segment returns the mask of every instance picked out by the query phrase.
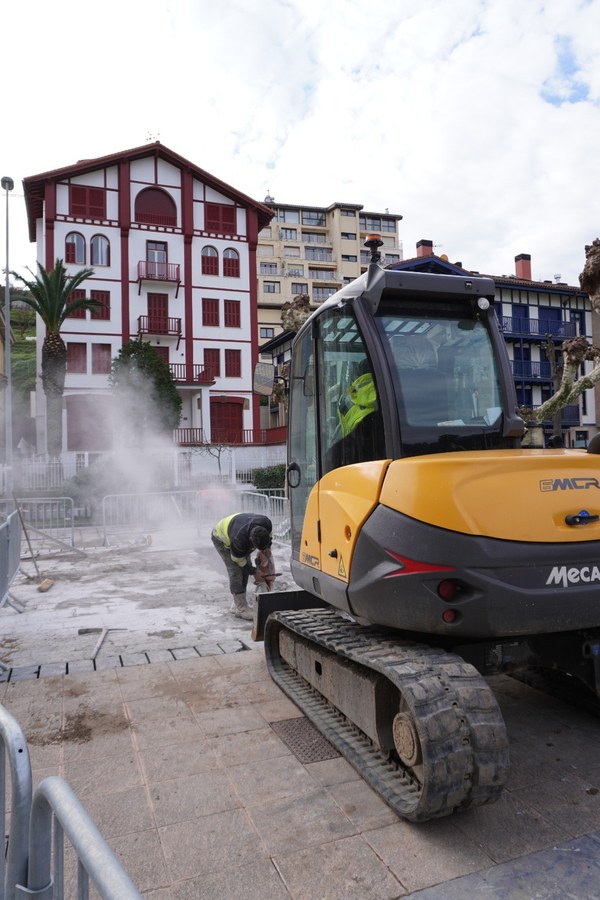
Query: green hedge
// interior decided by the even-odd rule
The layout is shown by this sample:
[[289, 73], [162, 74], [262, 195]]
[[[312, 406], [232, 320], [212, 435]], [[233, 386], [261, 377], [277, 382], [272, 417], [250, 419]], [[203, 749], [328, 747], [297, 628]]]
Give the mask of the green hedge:
[[272, 488], [283, 488], [285, 484], [285, 478], [286, 464], [276, 465], [254, 470], [253, 475], [253, 481], [254, 485], [258, 490]]

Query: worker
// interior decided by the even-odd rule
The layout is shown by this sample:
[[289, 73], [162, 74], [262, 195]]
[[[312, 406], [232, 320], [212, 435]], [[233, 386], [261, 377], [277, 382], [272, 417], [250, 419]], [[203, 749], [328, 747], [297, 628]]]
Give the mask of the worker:
[[338, 402], [338, 414], [342, 435], [346, 437], [355, 429], [359, 422], [371, 413], [377, 408], [377, 394], [372, 374], [368, 372], [356, 378]]
[[214, 527], [211, 537], [214, 546], [224, 562], [229, 578], [230, 590], [233, 597], [233, 604], [231, 611], [235, 616], [247, 620], [252, 620], [253, 614], [247, 602], [246, 591], [249, 576], [254, 574], [256, 570], [252, 564], [251, 555], [254, 550], [264, 551], [270, 548], [272, 539], [272, 522], [268, 517], [249, 513], [237, 513], [221, 519]]

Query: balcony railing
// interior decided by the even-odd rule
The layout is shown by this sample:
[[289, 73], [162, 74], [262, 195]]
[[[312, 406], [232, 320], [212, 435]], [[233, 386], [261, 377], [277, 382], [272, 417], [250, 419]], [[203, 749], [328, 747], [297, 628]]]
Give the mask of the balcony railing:
[[166, 227], [176, 227], [177, 223], [177, 219], [176, 215], [162, 214], [158, 214], [138, 211], [135, 216], [135, 223], [155, 225]]
[[181, 318], [175, 318], [157, 315], [152, 315], [148, 316], [138, 316], [138, 335], [145, 334], [166, 335], [181, 336]]
[[[275, 428], [265, 429], [217, 429], [213, 431], [210, 443], [215, 444], [240, 445], [269, 445], [285, 443], [287, 438], [287, 426], [280, 426]], [[180, 446], [196, 446], [205, 443], [203, 432], [202, 428], [178, 428], [173, 433], [173, 442]]]
[[572, 338], [576, 336], [576, 323], [572, 322], [560, 322], [553, 320], [535, 319], [531, 319], [524, 317], [501, 317], [501, 325], [502, 329], [505, 334], [522, 335], [527, 335], [537, 337], [544, 337], [547, 333], [562, 339]]
[[541, 379], [552, 379], [552, 373], [550, 361], [534, 361], [512, 360], [511, 365], [512, 373], [515, 378], [521, 378], [538, 380]]
[[215, 374], [212, 367], [199, 364], [194, 364], [190, 365], [183, 363], [169, 364], [170, 370], [176, 382], [188, 384], [213, 384], [215, 380]]
[[139, 260], [137, 267], [137, 280], [139, 281], [143, 279], [159, 281], [166, 281], [180, 283], [180, 264], [143, 260]]
[[[561, 423], [563, 427], [571, 427], [580, 425], [581, 413], [580, 408], [576, 403], [563, 408], [560, 412]], [[551, 417], [544, 420], [543, 425], [550, 427], [552, 423], [552, 419]]]

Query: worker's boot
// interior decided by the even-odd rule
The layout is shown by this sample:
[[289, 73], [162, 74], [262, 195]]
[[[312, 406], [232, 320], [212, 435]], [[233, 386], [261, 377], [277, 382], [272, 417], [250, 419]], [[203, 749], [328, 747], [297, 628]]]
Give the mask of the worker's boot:
[[235, 616], [249, 621], [253, 621], [253, 614], [248, 605], [245, 592], [243, 593], [233, 595], [234, 603], [231, 610]]

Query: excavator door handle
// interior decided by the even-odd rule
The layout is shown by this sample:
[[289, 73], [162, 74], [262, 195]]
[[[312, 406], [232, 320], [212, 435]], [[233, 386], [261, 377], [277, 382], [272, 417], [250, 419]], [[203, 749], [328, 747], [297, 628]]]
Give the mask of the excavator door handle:
[[582, 510], [577, 514], [573, 514], [565, 516], [565, 521], [567, 525], [572, 526], [586, 525], [599, 520], [600, 516], [591, 514], [586, 510]]

